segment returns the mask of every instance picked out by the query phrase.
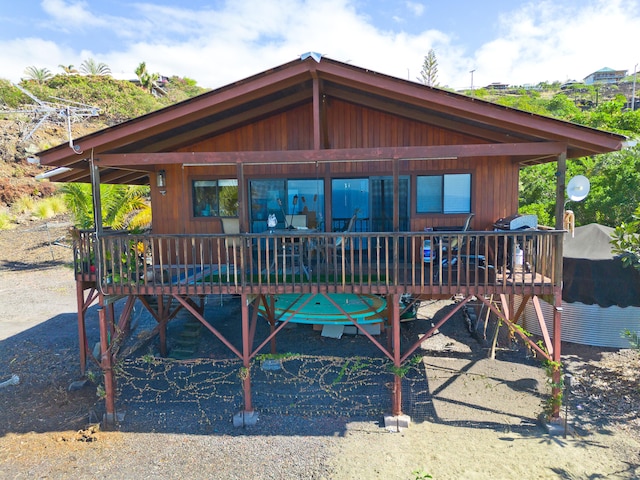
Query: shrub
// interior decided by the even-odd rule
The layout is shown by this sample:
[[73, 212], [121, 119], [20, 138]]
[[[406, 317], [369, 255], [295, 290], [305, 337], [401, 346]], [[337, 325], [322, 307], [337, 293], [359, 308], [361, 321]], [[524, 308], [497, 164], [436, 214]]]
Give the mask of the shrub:
[[28, 195], [23, 195], [16, 200], [12, 205], [11, 210], [16, 214], [22, 214], [31, 212], [34, 210], [36, 203], [32, 197]]
[[7, 230], [13, 228], [15, 225], [13, 221], [13, 219], [8, 213], [4, 212], [0, 212], [0, 230]]
[[60, 195], [43, 199], [36, 202], [33, 211], [34, 216], [43, 219], [48, 219], [67, 212], [67, 207], [63, 197]]

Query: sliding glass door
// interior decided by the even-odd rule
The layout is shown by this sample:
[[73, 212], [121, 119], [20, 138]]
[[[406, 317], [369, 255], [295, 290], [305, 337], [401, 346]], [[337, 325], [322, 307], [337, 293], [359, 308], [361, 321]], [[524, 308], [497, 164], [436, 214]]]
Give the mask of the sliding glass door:
[[[388, 232], [393, 230], [394, 189], [393, 189], [393, 177], [372, 177], [366, 178], [332, 179], [332, 231], [344, 230], [350, 218], [357, 212], [357, 219], [355, 223], [354, 231]], [[408, 231], [410, 226], [409, 209], [409, 177], [400, 177], [398, 186], [399, 194], [399, 223], [400, 231]]]

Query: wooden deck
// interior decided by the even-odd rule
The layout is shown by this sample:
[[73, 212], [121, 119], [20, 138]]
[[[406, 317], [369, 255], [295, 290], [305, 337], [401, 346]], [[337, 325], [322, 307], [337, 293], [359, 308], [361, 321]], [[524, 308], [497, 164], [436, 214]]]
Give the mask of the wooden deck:
[[562, 238], [561, 231], [360, 233], [311, 233], [294, 230], [290, 232], [233, 235], [137, 235], [124, 232], [108, 232], [97, 237], [93, 232], [81, 232], [75, 248], [75, 272], [78, 280], [95, 282], [104, 295], [176, 295], [299, 293], [341, 293], [402, 294], [443, 296], [459, 294], [470, 295], [505, 294], [540, 295], [553, 294], [554, 287], [560, 284], [557, 251]]

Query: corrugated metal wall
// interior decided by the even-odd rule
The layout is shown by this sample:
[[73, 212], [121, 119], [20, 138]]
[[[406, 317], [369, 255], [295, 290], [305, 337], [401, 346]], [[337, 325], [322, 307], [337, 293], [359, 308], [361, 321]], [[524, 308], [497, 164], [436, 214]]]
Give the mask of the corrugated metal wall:
[[[621, 308], [616, 306], [605, 308], [595, 305], [562, 302], [562, 341], [572, 342], [585, 345], [620, 348], [630, 348], [630, 343], [621, 335], [624, 330], [628, 330], [640, 332], [640, 308], [636, 307]], [[531, 300], [530, 300], [525, 308], [523, 328], [536, 335], [542, 335]], [[542, 311], [548, 330], [552, 333], [553, 317], [553, 306], [540, 299]], [[522, 297], [516, 296], [516, 309], [522, 301]]]

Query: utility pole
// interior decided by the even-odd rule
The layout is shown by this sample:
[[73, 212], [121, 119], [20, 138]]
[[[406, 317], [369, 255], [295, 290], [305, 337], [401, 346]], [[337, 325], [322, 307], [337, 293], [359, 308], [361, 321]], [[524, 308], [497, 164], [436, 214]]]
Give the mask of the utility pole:
[[470, 71], [471, 77], [471, 84], [470, 88], [472, 94], [473, 92], [473, 75], [475, 71], [475, 69], [474, 69]]
[[632, 105], [632, 111], [635, 111], [635, 105], [636, 101], [635, 100], [636, 84], [637, 70], [638, 65], [637, 63], [634, 67], [634, 76], [632, 92], [632, 101], [631, 99]]

